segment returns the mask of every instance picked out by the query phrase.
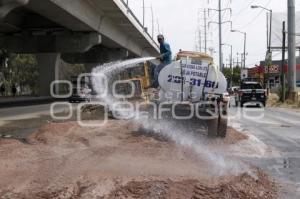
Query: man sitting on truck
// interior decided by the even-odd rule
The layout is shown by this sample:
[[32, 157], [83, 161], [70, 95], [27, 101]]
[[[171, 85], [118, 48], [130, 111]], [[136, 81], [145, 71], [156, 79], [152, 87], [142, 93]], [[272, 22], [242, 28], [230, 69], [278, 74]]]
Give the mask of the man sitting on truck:
[[156, 58], [159, 59], [161, 62], [162, 63], [155, 67], [154, 74], [154, 82], [152, 85], [153, 88], [157, 88], [159, 86], [158, 79], [159, 74], [162, 69], [167, 65], [171, 63], [172, 55], [171, 49], [169, 44], [165, 42], [164, 36], [160, 34], [160, 35], [157, 36], [158, 41], [160, 45], [160, 56]]

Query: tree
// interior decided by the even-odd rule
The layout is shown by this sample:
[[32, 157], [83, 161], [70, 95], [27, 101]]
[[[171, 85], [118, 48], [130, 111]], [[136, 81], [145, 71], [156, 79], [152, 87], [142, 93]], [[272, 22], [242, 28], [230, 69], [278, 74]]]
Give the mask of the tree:
[[229, 84], [232, 79], [232, 83], [233, 87], [235, 85], [239, 85], [240, 83], [240, 79], [241, 71], [240, 67], [236, 66], [238, 67], [234, 67], [232, 71], [231, 68], [224, 68], [223, 72]]
[[36, 94], [38, 90], [38, 81], [39, 73], [37, 61], [35, 56], [30, 54], [10, 54], [8, 57], [8, 63], [6, 68], [4, 68], [4, 75], [7, 82], [9, 82], [10, 86], [12, 86], [12, 84], [18, 84], [21, 88], [21, 92], [24, 87], [29, 87], [29, 88], [32, 92], [32, 94]]

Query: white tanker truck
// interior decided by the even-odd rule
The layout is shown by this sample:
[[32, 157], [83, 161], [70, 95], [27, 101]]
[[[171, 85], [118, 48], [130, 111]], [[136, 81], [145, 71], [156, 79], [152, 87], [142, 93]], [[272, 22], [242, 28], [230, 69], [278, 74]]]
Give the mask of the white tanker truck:
[[180, 51], [176, 57], [176, 61], [164, 67], [159, 74], [159, 82], [160, 88], [156, 97], [153, 101], [160, 105], [159, 108], [172, 107], [172, 117], [178, 119], [178, 116], [182, 121], [182, 118], [189, 118], [197, 119], [196, 121], [203, 122], [207, 127], [209, 137], [225, 137], [227, 132], [227, 112], [229, 101], [229, 97], [227, 93], [227, 82], [224, 76], [213, 64], [213, 58], [205, 54], [196, 52], [184, 51]]

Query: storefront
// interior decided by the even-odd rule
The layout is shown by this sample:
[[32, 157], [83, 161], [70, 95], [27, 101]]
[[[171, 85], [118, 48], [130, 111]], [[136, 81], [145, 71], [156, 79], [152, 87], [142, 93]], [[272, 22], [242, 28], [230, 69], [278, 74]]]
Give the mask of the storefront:
[[[269, 83], [271, 91], [276, 91], [279, 87], [280, 89], [281, 83], [282, 65], [282, 61], [280, 60], [276, 60], [274, 61], [273, 61], [271, 66], [269, 67], [265, 65], [265, 61], [261, 61], [260, 64], [260, 66], [256, 66], [252, 68], [249, 69], [249, 77], [256, 78], [260, 78], [263, 83], [265, 74], [267, 76], [269, 81], [264, 83], [266, 83], [266, 85]], [[296, 83], [298, 88], [300, 89], [300, 59], [298, 56], [297, 61], [297, 81]], [[283, 69], [285, 74], [287, 74], [288, 68], [287, 63], [287, 59], [285, 62], [285, 65]]]

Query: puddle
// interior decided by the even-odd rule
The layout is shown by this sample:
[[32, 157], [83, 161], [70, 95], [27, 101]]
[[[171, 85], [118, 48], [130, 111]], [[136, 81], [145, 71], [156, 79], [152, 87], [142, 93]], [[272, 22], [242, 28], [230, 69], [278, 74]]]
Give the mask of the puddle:
[[25, 139], [31, 134], [37, 131], [39, 129], [37, 128], [24, 128], [26, 129], [21, 129], [10, 131], [4, 132], [0, 134], [0, 138], [11, 139]]

